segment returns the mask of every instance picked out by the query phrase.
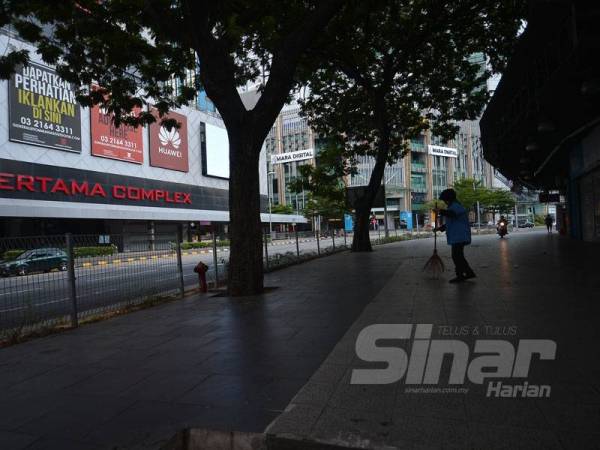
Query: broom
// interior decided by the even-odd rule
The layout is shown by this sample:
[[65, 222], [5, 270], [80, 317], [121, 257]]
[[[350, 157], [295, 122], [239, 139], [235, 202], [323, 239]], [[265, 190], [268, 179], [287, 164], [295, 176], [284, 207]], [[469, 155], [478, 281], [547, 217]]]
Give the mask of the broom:
[[438, 255], [437, 250], [437, 230], [436, 232], [437, 224], [438, 210], [437, 207], [434, 211], [434, 247], [433, 254], [426, 263], [422, 271], [428, 271], [432, 276], [432, 277], [437, 279], [445, 269], [444, 264], [442, 260]]

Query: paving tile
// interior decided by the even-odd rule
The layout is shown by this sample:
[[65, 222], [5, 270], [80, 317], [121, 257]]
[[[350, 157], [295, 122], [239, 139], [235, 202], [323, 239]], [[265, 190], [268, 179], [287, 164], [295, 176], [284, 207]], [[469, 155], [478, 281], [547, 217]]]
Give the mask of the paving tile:
[[399, 392], [395, 400], [393, 418], [406, 417], [429, 417], [439, 419], [446, 419], [467, 421], [467, 414], [464, 395], [458, 394], [451, 395], [439, 394], [407, 394]]
[[[446, 283], [450, 271], [437, 280], [431, 280], [420, 271], [431, 251], [431, 241], [421, 240], [383, 246], [368, 254], [344, 253], [267, 275], [267, 283], [281, 288], [251, 300], [193, 298], [134, 313], [0, 351], [0, 403], [12, 414], [0, 423], [0, 430], [22, 437], [31, 435], [34, 448], [68, 448], [75, 439], [87, 447], [154, 448], [185, 426], [261, 431], [270, 423], [271, 432], [335, 439], [351, 438], [356, 442], [380, 442], [405, 448], [594, 448], [599, 420], [600, 334], [594, 320], [600, 311], [593, 267], [580, 263], [591, 256], [589, 246], [562, 239], [548, 240], [544, 233], [512, 233], [508, 242], [478, 236], [466, 253], [480, 276], [458, 287]], [[557, 343], [557, 361], [532, 361], [530, 380], [553, 385], [551, 399], [486, 399], [484, 386], [468, 385], [468, 394], [404, 394], [402, 381], [396, 387], [348, 385], [351, 369], [370, 366], [355, 356], [356, 337], [363, 327], [375, 323], [418, 323], [503, 326], [518, 325], [518, 338], [554, 339]], [[441, 246], [439, 252], [451, 268], [448, 248]], [[447, 376], [449, 364], [442, 365], [442, 379]], [[475, 337], [464, 338], [472, 348]], [[96, 407], [98, 418], [88, 422]]]
[[506, 450], [521, 449], [526, 450], [559, 450], [563, 448], [555, 433], [549, 430], [541, 430], [516, 427], [481, 425], [471, 425], [467, 440], [471, 448], [483, 449]]
[[62, 390], [60, 394], [84, 395], [101, 396], [99, 397], [110, 396], [117, 396], [152, 374], [149, 370], [139, 369], [105, 369], [94, 375]]
[[89, 441], [80, 441], [71, 439], [48, 437], [44, 438], [40, 438], [31, 445], [27, 447], [27, 450], [83, 450], [81, 449], [90, 450], [101, 450], [101, 447]]
[[43, 363], [32, 361], [23, 361], [0, 367], [0, 389], [9, 389], [13, 386], [27, 380], [49, 372], [60, 366], [55, 364]]
[[4, 431], [0, 431], [0, 448], [4, 449], [17, 450], [24, 449], [30, 446], [34, 442], [38, 439], [37, 437], [21, 433]]
[[310, 434], [311, 438], [331, 443], [343, 444], [351, 447], [368, 448], [381, 446], [391, 438], [396, 425], [392, 420], [391, 414], [362, 411], [360, 410], [352, 410], [327, 407], [321, 414], [317, 420]]
[[10, 389], [13, 392], [37, 393], [46, 394], [66, 388], [84, 380], [100, 373], [102, 369], [96, 367], [84, 366], [80, 367], [62, 366], [40, 374], [11, 386]]
[[564, 449], [569, 450], [579, 450], [583, 449], [592, 450], [596, 450], [600, 449], [600, 433], [567, 432], [559, 431], [558, 433], [558, 438]]
[[101, 423], [114, 417], [134, 404], [134, 400], [76, 396], [63, 396], [60, 403], [56, 404], [43, 415], [25, 423], [19, 427], [18, 431], [43, 437], [49, 437], [67, 440], [86, 441], [85, 436]]
[[174, 369], [170, 371], [163, 371], [155, 373], [135, 384], [131, 387], [120, 394], [121, 397], [137, 399], [138, 400], [150, 400], [166, 402], [174, 401], [203, 382], [209, 375]]

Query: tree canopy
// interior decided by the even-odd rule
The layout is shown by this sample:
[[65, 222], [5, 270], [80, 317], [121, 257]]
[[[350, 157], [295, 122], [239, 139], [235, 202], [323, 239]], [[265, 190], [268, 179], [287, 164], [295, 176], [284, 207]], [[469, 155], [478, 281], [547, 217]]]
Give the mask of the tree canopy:
[[[335, 31], [319, 43], [317, 53], [321, 62], [319, 67], [306, 74], [310, 89], [309, 94], [302, 102], [302, 111], [319, 134], [336, 138], [344, 144], [340, 161], [353, 163], [360, 154], [374, 157], [374, 166], [365, 195], [358, 207], [353, 250], [369, 250], [368, 216], [386, 165], [393, 163], [408, 151], [407, 140], [429, 129], [437, 136], [447, 140], [453, 137], [456, 130], [456, 120], [476, 119], [487, 100], [486, 81], [492, 71], [503, 67], [516, 39], [524, 9], [523, 2], [483, 0], [436, 1], [422, 0], [412, 1], [391, 0], [378, 2], [365, 2], [358, 7], [344, 11], [333, 19], [329, 27]], [[352, 163], [344, 169], [352, 169]]]
[[[298, 81], [298, 66], [306, 56], [316, 35], [324, 34], [325, 27], [335, 14], [354, 3], [342, 0], [236, 1], [201, 2], [188, 0], [68, 0], [57, 2], [42, 0], [0, 0], [0, 26], [10, 26], [23, 39], [34, 44], [43, 61], [54, 66], [61, 77], [79, 87], [77, 99], [83, 105], [100, 104], [107, 112], [113, 113], [116, 125], [122, 121], [136, 126], [157, 120], [147, 108], [138, 117], [128, 114], [134, 106], [154, 105], [163, 119], [168, 110], [186, 103], [203, 88], [221, 115], [228, 131], [230, 170], [229, 202], [231, 230], [231, 246], [228, 289], [234, 296], [260, 293], [263, 288], [261, 221], [260, 217], [259, 154], [265, 138], [292, 89]], [[28, 50], [10, 48], [0, 58], [0, 77], [7, 79], [19, 64], [28, 63]], [[261, 96], [251, 111], [243, 105], [238, 88], [249, 82], [260, 83]], [[185, 85], [187, 70], [195, 71], [196, 75], [193, 85]], [[181, 89], [174, 93], [172, 80], [178, 81]], [[101, 90], [89, 90], [91, 83], [99, 84]], [[174, 121], [166, 120], [167, 126], [177, 125]]]
[[464, 178], [454, 182], [453, 188], [457, 194], [457, 198], [461, 204], [467, 208], [475, 208], [478, 201], [480, 208], [492, 213], [495, 217], [496, 213], [502, 214], [511, 212], [515, 204], [515, 199], [512, 192], [505, 190], [485, 187], [480, 180], [476, 180], [472, 178]]
[[291, 205], [276, 204], [271, 207], [271, 212], [274, 214], [294, 214], [295, 211]]

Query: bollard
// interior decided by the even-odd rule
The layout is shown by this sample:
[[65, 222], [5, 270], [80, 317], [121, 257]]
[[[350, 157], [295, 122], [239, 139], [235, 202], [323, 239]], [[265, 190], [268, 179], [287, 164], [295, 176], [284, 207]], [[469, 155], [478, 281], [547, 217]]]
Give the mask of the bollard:
[[299, 243], [297, 227], [295, 225], [294, 227], [295, 235], [296, 246], [297, 254], [298, 259], [300, 255], [299, 247]]

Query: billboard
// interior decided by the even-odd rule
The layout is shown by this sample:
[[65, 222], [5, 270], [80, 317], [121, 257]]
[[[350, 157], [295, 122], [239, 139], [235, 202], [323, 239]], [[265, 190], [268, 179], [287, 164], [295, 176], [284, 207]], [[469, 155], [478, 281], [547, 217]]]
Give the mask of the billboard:
[[202, 171], [203, 175], [221, 178], [229, 178], [229, 146], [228, 137], [226, 129], [218, 127], [208, 123], [201, 123], [201, 143]]
[[344, 230], [347, 232], [352, 232], [354, 229], [354, 223], [353, 216], [350, 214], [344, 214]]
[[457, 158], [458, 154], [458, 150], [455, 148], [439, 146], [440, 145], [429, 145], [429, 154], [435, 156], [440, 156], [444, 157]]
[[58, 76], [54, 69], [35, 63], [29, 63], [28, 65], [19, 67], [11, 77], [9, 83], [9, 140], [34, 145], [73, 152], [81, 153], [81, 113], [75, 97], [75, 87]]
[[278, 154], [273, 154], [271, 157], [271, 164], [279, 164], [289, 162], [300, 161], [314, 158], [314, 149], [308, 149], [304, 150], [298, 151]]
[[[412, 211], [400, 211], [400, 221], [405, 223], [406, 227], [406, 229], [410, 231], [411, 230], [413, 229], [412, 216]], [[401, 229], [402, 227], [402, 222], [401, 224]]]
[[[112, 120], [112, 114], [107, 114], [105, 110], [98, 105], [96, 105], [91, 108], [90, 120], [91, 138], [91, 154], [95, 156], [119, 160], [139, 164], [143, 164], [143, 127], [134, 127], [129, 125], [121, 124], [116, 128]], [[139, 115], [139, 110], [132, 112]]]
[[174, 119], [180, 124], [180, 128], [173, 127], [169, 130], [166, 126], [160, 124], [161, 119], [158, 119], [158, 112], [153, 109], [153, 114], [157, 117], [157, 121], [149, 125], [149, 144], [150, 166], [159, 167], [184, 172], [189, 172], [188, 153], [188, 145], [187, 120], [186, 116], [171, 111], [164, 119]]

